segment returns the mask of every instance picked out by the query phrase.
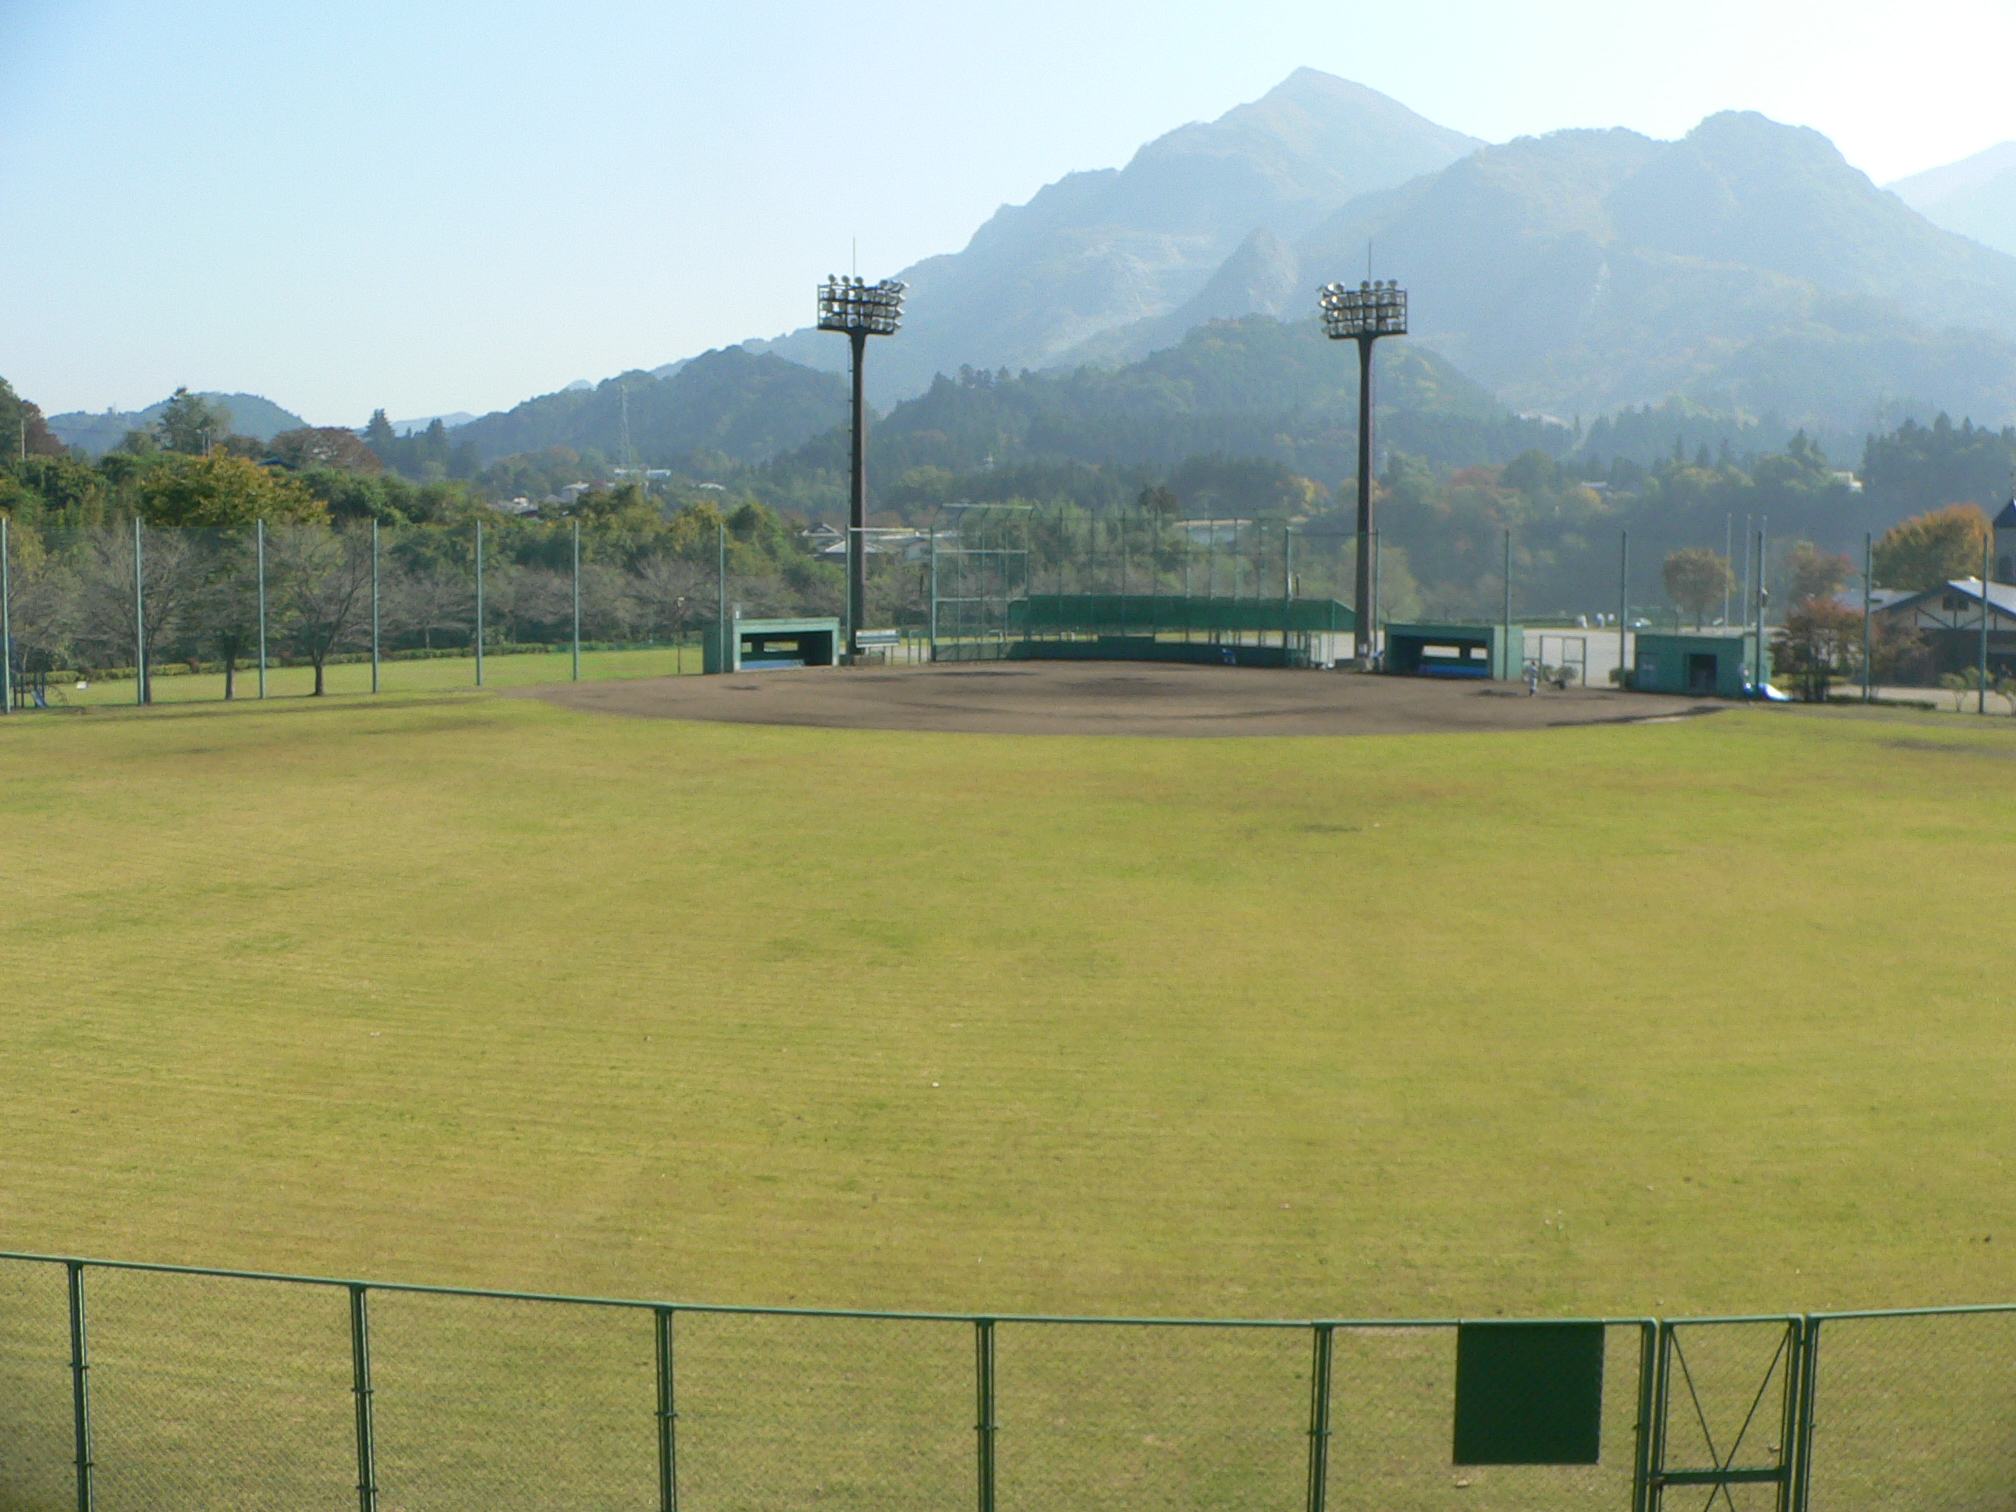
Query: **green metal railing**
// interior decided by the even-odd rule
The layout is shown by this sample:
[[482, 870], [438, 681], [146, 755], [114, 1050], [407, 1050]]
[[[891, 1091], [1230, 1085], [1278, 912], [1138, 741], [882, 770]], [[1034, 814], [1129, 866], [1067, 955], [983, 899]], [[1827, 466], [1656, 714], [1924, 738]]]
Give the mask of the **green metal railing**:
[[21, 1512], [152, 1506], [423, 1508], [533, 1506], [687, 1509], [1028, 1507], [1427, 1508], [1461, 1497], [1479, 1508], [1673, 1507], [1940, 1508], [1985, 1505], [2016, 1483], [2016, 1401], [2000, 1381], [2016, 1351], [2016, 1307], [1721, 1318], [1581, 1320], [1601, 1335], [1600, 1452], [1593, 1463], [1456, 1465], [1450, 1446], [1460, 1340], [1469, 1332], [1529, 1326], [1497, 1320], [1079, 1318], [724, 1306], [436, 1286], [0, 1253], [0, 1510]]

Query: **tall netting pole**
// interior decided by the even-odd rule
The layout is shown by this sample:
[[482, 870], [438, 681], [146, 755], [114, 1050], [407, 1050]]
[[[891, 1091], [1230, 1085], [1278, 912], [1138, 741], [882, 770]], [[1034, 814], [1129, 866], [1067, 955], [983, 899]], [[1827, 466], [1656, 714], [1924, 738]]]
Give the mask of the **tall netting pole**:
[[371, 530], [371, 593], [370, 616], [371, 666], [371, 691], [374, 695], [380, 691], [381, 627], [380, 604], [380, 524], [374, 517]]
[[133, 525], [133, 546], [134, 568], [133, 576], [136, 694], [136, 705], [144, 706], [147, 701], [147, 677], [144, 620], [143, 557], [142, 522], [136, 515]]
[[1863, 577], [1862, 659], [1862, 696], [1865, 703], [1872, 701], [1872, 646], [1871, 623], [1872, 607], [1873, 533], [1865, 533], [1865, 549]]
[[480, 687], [484, 686], [484, 663], [485, 639], [483, 530], [482, 523], [479, 519], [475, 525], [474, 559], [475, 575], [475, 632], [474, 641], [475, 663], [475, 685]]
[[573, 681], [580, 681], [581, 632], [580, 524], [577, 518], [572, 524], [571, 643], [571, 677]]
[[257, 697], [262, 700], [267, 696], [268, 628], [265, 539], [264, 523], [262, 518], [255, 522], [255, 543], [258, 663], [257, 668]]
[[9, 570], [9, 519], [0, 515], [0, 714], [12, 712], [13, 656], [11, 641], [11, 588]]

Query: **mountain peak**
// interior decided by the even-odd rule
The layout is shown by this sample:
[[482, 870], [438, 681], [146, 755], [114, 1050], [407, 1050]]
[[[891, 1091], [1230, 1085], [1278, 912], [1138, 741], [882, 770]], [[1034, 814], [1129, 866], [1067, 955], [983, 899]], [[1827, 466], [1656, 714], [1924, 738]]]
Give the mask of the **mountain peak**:
[[[880, 400], [922, 391], [935, 373], [962, 366], [1046, 368], [1096, 338], [1176, 311], [1204, 290], [1222, 264], [1258, 231], [1289, 241], [1352, 199], [1439, 170], [1483, 144], [1424, 118], [1376, 90], [1306, 67], [1295, 71], [1260, 99], [1234, 108], [1215, 120], [1179, 126], [1143, 146], [1123, 169], [1071, 174], [1045, 187], [1025, 205], [1004, 207], [956, 254], [932, 258], [898, 274], [911, 286], [905, 334], [869, 371]], [[774, 345], [786, 355], [812, 366], [832, 369], [844, 360], [844, 347], [798, 331]], [[1279, 255], [1256, 242], [1235, 280], [1255, 298], [1280, 281]]]

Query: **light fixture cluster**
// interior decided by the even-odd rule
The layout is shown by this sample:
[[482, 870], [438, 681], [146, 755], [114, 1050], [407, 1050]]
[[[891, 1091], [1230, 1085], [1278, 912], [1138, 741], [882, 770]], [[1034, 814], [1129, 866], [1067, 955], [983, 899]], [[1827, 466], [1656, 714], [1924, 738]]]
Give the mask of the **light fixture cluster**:
[[1319, 301], [1327, 335], [1335, 340], [1407, 334], [1407, 293], [1394, 281], [1365, 281], [1355, 288], [1334, 281], [1319, 290]]
[[899, 280], [885, 279], [871, 285], [858, 277], [830, 276], [818, 291], [818, 328], [822, 330], [877, 335], [891, 335], [899, 328], [906, 285]]

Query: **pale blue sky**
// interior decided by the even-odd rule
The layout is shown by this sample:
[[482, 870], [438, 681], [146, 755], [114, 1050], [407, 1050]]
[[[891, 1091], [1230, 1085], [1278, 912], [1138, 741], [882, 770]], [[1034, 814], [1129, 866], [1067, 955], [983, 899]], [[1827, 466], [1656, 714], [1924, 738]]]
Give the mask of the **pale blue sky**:
[[2007, 60], [2016, 54], [2016, 1], [1718, 0], [1651, 6], [1623, 0], [1406, 0], [957, 4], [873, 0], [850, 4], [353, 0], [340, 4], [231, 0], [0, 0], [0, 372], [49, 409], [139, 407], [176, 385], [261, 392], [318, 423], [358, 423], [378, 404], [399, 416], [504, 406], [533, 393], [807, 323], [815, 279], [845, 265], [852, 235], [868, 275], [961, 246], [987, 214], [1073, 169], [1118, 165], [1149, 137], [1256, 97], [1304, 63], [1368, 84], [1442, 123], [1494, 141], [1569, 126], [1618, 125], [1674, 137], [1717, 108], [1750, 108], [1822, 130], [1879, 183], [2016, 136]]

